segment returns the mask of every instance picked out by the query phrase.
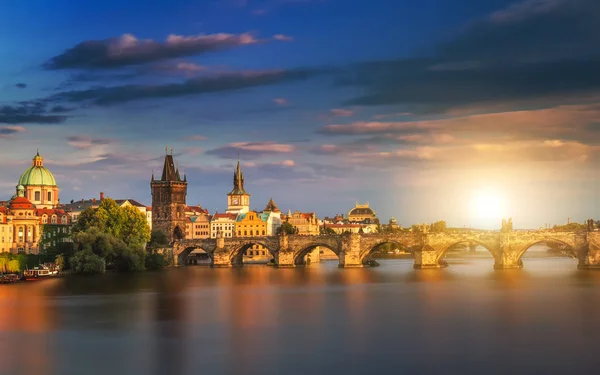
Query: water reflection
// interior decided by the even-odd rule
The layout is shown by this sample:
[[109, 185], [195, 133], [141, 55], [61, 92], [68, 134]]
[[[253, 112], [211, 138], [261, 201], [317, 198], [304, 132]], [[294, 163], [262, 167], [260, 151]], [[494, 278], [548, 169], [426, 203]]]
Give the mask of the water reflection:
[[190, 267], [136, 275], [107, 275], [97, 278], [72, 277], [17, 285], [0, 285], [0, 374], [19, 374], [196, 374], [202, 372], [213, 374], [259, 373], [264, 374], [344, 373], [349, 374], [404, 372], [414, 374], [461, 372], [472, 373], [533, 373], [590, 372], [595, 362], [595, 334], [600, 327], [596, 314], [600, 307], [600, 272], [576, 271], [576, 264], [569, 258], [529, 258], [521, 270], [493, 270], [493, 258], [469, 259], [441, 270], [413, 270], [411, 260], [381, 260], [381, 267], [360, 269], [337, 269], [337, 262], [325, 262], [295, 269], [278, 269], [262, 266], [247, 266], [237, 269], [212, 269], [205, 267]]

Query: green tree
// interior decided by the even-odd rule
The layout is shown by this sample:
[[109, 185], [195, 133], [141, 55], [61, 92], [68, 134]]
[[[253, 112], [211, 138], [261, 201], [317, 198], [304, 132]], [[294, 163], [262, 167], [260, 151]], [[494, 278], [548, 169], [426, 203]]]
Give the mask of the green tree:
[[169, 245], [169, 243], [167, 235], [163, 231], [155, 229], [156, 230], [152, 230], [149, 245], [152, 248], [157, 248], [164, 247]]
[[71, 268], [74, 272], [84, 274], [101, 274], [105, 272], [106, 266], [105, 260], [99, 256], [93, 253], [90, 249], [85, 250], [76, 252], [74, 256], [71, 257], [69, 261], [71, 266]]
[[165, 267], [166, 261], [164, 255], [159, 253], [151, 253], [146, 255], [145, 261], [145, 265], [146, 269], [151, 270], [160, 270]]
[[108, 198], [103, 200], [97, 209], [89, 208], [83, 211], [73, 229], [74, 234], [84, 232], [93, 227], [97, 228], [101, 232], [112, 236], [122, 241], [129, 246], [144, 246], [150, 239], [150, 230], [145, 217], [139, 210], [131, 206], [121, 207], [113, 200]]
[[326, 226], [322, 226], [321, 228], [320, 226], [320, 234], [327, 235], [332, 235], [336, 234], [335, 230], [334, 230], [331, 228]]
[[277, 229], [277, 233], [279, 234], [284, 233], [290, 235], [290, 234], [294, 234], [295, 229], [294, 228], [288, 221], [286, 221]]

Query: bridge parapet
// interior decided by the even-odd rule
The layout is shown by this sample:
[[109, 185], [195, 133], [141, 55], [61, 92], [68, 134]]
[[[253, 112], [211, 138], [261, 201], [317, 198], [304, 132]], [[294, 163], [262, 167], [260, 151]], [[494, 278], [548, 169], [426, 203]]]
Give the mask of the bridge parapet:
[[484, 247], [494, 256], [496, 268], [511, 268], [522, 267], [522, 255], [532, 246], [538, 243], [552, 242], [565, 244], [579, 259], [579, 268], [600, 268], [600, 232], [557, 232], [544, 230], [540, 231], [457, 231], [437, 233], [420, 233], [412, 232], [368, 234], [348, 233], [340, 235], [320, 235], [316, 236], [292, 235], [253, 237], [241, 237], [175, 241], [173, 249], [175, 263], [185, 257], [195, 248], [201, 248], [208, 253], [214, 266], [224, 266], [241, 265], [243, 253], [254, 244], [261, 244], [273, 255], [276, 265], [283, 267], [294, 267], [309, 251], [322, 246], [328, 248], [338, 255], [341, 267], [361, 267], [365, 265], [376, 248], [383, 243], [393, 243], [414, 251], [415, 261], [415, 268], [437, 268], [445, 266], [442, 258], [453, 245], [467, 243], [471, 248], [478, 244]]

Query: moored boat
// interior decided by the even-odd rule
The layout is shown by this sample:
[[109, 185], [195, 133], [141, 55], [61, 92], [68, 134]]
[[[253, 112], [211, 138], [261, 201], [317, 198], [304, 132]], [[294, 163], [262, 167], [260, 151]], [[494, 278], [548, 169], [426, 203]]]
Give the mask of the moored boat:
[[40, 266], [25, 270], [23, 274], [25, 280], [38, 280], [42, 278], [57, 276], [59, 273], [59, 267], [53, 264], [42, 264]]

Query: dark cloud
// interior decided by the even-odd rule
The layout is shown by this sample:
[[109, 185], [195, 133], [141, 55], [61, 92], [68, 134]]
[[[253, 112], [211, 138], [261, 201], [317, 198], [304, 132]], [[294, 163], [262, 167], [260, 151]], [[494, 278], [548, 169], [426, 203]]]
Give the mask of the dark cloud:
[[67, 116], [59, 115], [50, 115], [46, 108], [46, 104], [42, 102], [22, 102], [17, 105], [9, 106], [11, 105], [0, 106], [0, 123], [11, 124], [24, 124], [28, 123], [35, 124], [55, 124], [62, 123], [67, 120]]
[[167, 98], [202, 94], [207, 93], [228, 91], [306, 79], [320, 73], [315, 70], [300, 69], [296, 70], [281, 70], [231, 73], [215, 76], [189, 79], [181, 83], [177, 83], [157, 85], [128, 85], [108, 87], [98, 87], [85, 90], [78, 90], [62, 92], [53, 96], [53, 100], [65, 100], [71, 102], [90, 102], [97, 105], [106, 106], [137, 100], [159, 98]]
[[502, 102], [537, 101], [556, 104], [570, 96], [590, 96], [600, 91], [600, 55], [596, 48], [600, 43], [600, 2], [593, 0], [527, 0], [495, 13], [475, 22], [454, 38], [439, 45], [433, 57], [364, 63], [348, 69], [337, 84], [356, 86], [365, 89], [365, 94], [350, 101], [346, 104], [371, 106], [403, 104], [418, 113], [441, 113], [453, 108]]
[[252, 34], [246, 33], [237, 35], [222, 33], [217, 34], [189, 36], [169, 35], [163, 43], [148, 39], [141, 40], [130, 34], [125, 34], [119, 37], [102, 40], [90, 40], [82, 42], [47, 61], [44, 65], [47, 69], [111, 69], [180, 57], [200, 54], [245, 45], [254, 44], [260, 42]]
[[19, 83], [15, 84], [15, 87], [22, 89], [26, 88], [27, 86], [27, 84], [23, 83]]

